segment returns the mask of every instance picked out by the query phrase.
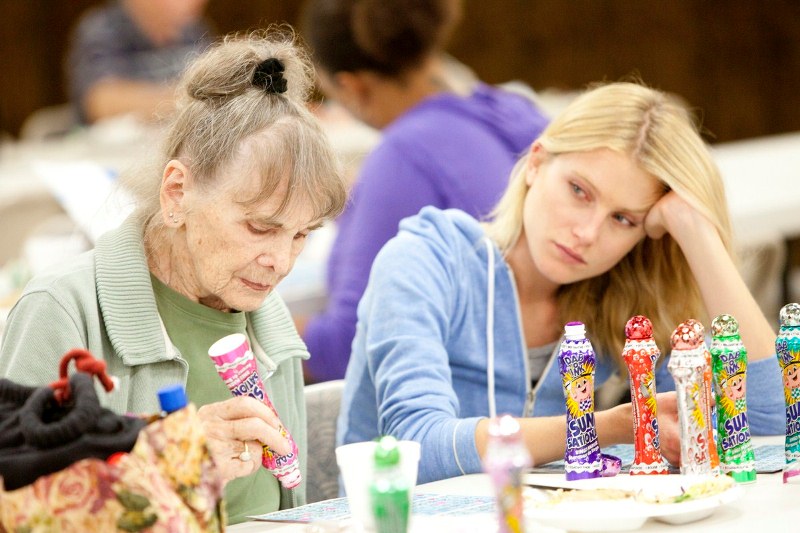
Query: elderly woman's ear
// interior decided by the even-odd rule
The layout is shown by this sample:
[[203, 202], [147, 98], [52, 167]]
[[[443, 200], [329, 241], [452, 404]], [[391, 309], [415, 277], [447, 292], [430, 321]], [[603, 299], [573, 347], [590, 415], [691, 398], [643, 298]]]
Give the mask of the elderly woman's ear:
[[183, 220], [184, 208], [183, 203], [187, 186], [191, 180], [191, 176], [187, 167], [180, 161], [173, 159], [168, 162], [165, 167], [162, 178], [162, 182], [160, 190], [160, 198], [161, 210], [163, 221], [166, 226], [175, 227], [180, 226]]

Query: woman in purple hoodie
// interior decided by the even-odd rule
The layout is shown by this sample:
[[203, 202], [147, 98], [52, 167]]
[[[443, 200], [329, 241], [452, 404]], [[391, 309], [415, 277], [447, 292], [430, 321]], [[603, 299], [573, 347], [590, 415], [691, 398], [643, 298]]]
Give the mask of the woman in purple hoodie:
[[460, 16], [460, 0], [309, 0], [303, 16], [303, 35], [312, 49], [321, 89], [363, 122], [382, 131], [382, 141], [365, 159], [353, 189], [349, 207], [337, 221], [338, 234], [329, 259], [327, 277], [327, 309], [308, 320], [296, 320], [312, 357], [306, 364], [307, 382], [343, 378], [355, 332], [357, 306], [366, 286], [372, 262], [380, 248], [397, 232], [399, 221], [429, 205], [441, 208], [457, 208], [479, 218], [489, 213], [507, 184], [506, 178], [517, 159], [546, 126], [547, 119], [528, 99], [476, 81], [467, 87], [450, 76], [442, 48]]

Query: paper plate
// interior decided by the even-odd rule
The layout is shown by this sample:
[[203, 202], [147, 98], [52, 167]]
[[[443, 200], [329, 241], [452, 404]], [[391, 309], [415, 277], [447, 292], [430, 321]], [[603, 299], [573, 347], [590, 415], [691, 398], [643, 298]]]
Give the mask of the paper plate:
[[[667, 500], [682, 493], [685, 489], [720, 480], [709, 476], [684, 476], [680, 475], [638, 476], [621, 475], [616, 477], [567, 482], [561, 476], [547, 475], [543, 476], [526, 476], [526, 482], [561, 487], [589, 489], [617, 489], [639, 493], [638, 499], [608, 499], [597, 492], [597, 499], [572, 500], [572, 493], [563, 501], [555, 504], [549, 503], [548, 491], [529, 489], [526, 493], [526, 518], [546, 525], [571, 531], [589, 532], [594, 531], [629, 531], [641, 528], [649, 518], [673, 524], [683, 524], [699, 520], [711, 515], [720, 506], [734, 501], [741, 497], [744, 491], [735, 483], [729, 484], [723, 491], [677, 503], [649, 503], [654, 500]], [[573, 497], [592, 498], [594, 491], [582, 493]]]

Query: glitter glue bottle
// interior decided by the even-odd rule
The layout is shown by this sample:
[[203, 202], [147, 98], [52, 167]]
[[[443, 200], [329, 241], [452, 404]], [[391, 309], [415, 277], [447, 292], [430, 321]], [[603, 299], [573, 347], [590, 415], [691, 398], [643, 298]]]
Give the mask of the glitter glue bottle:
[[707, 393], [704, 380], [704, 376], [707, 364], [705, 354], [706, 350], [702, 326], [692, 318], [679, 324], [672, 334], [671, 339], [672, 350], [668, 368], [676, 384], [680, 436], [681, 458], [680, 472], [684, 475], [691, 474], [703, 475], [712, 474], [711, 451], [716, 452], [716, 446], [711, 429], [710, 404], [710, 397]]
[[518, 421], [509, 415], [505, 415], [490, 420], [488, 444], [483, 466], [492, 481], [495, 491], [499, 523], [498, 533], [524, 533], [524, 503], [522, 487], [522, 477], [524, 470], [532, 466], [531, 458], [523, 439]]
[[401, 468], [401, 462], [400, 449], [396, 439], [391, 436], [383, 436], [377, 443], [373, 457], [374, 465], [373, 479], [369, 489], [370, 499], [375, 527], [375, 533], [406, 533], [408, 529], [410, 513], [410, 483], [404, 478]]
[[593, 478], [602, 476], [602, 458], [597, 436], [594, 413], [594, 381], [596, 362], [596, 356], [591, 344], [585, 335], [585, 325], [580, 322], [570, 322], [565, 325], [564, 339], [561, 344], [558, 358], [563, 387], [566, 399], [566, 441], [565, 460], [566, 480], [573, 480]]
[[657, 415], [655, 377], [655, 363], [661, 354], [653, 337], [653, 330], [651, 321], [643, 315], [636, 315], [629, 319], [625, 327], [626, 340], [622, 354], [623, 359], [627, 366], [630, 378], [631, 400], [633, 411], [634, 443], [634, 459], [630, 468], [630, 475], [659, 474], [669, 474], [669, 466], [662, 456], [660, 448]]
[[703, 351], [705, 362], [703, 377], [705, 396], [705, 408], [707, 412], [709, 453], [712, 474], [717, 475], [720, 473], [720, 460], [718, 452], [718, 424], [717, 410], [714, 393], [714, 383], [712, 357], [709, 349], [705, 341], [705, 329], [701, 323], [693, 319], [685, 321], [694, 328], [696, 336], [702, 340], [700, 346]]
[[784, 306], [780, 312], [780, 326], [779, 333], [776, 339], [776, 352], [782, 371], [786, 409], [786, 428], [785, 449], [786, 463], [783, 473], [783, 482], [800, 483], [800, 314], [800, 303], [791, 303]]
[[718, 449], [722, 472], [728, 474], [740, 483], [756, 482], [755, 458], [747, 416], [746, 399], [746, 381], [747, 353], [740, 336], [737, 322], [731, 315], [723, 314], [713, 319], [711, 327], [712, 337], [710, 350], [712, 359], [718, 422]]
[[[208, 352], [219, 374], [234, 396], [250, 396], [257, 399], [267, 405], [279, 419], [277, 411], [267, 395], [258, 372], [256, 361], [244, 334], [233, 334], [222, 338], [216, 342], [210, 347]], [[273, 473], [284, 488], [289, 489], [296, 487], [302, 480], [301, 476], [297, 445], [287, 429], [281, 424], [279, 431], [287, 440], [291, 447], [291, 453], [284, 455], [276, 455], [267, 445], [263, 445], [262, 465]]]

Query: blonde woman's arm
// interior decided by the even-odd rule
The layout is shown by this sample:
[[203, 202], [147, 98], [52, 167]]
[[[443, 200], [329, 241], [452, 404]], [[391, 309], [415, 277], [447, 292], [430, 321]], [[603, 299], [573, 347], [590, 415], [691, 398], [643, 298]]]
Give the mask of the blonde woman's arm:
[[774, 344], [776, 335], [745, 283], [723, 243], [716, 229], [708, 219], [675, 192], [671, 191], [662, 197], [649, 212], [645, 221], [645, 229], [650, 237], [659, 238], [668, 232], [681, 248], [698, 284], [707, 312], [711, 318], [724, 313], [732, 315], [739, 324], [740, 333], [751, 362], [774, 356]]
[[[522, 418], [518, 419], [527, 446], [531, 454], [535, 465], [541, 465], [552, 461], [564, 459], [566, 443], [566, 416], [561, 416]], [[615, 444], [633, 444], [633, 426], [632, 407], [629, 402], [613, 408], [595, 413], [595, 422], [600, 448]], [[672, 392], [657, 394], [659, 421], [659, 432], [662, 454], [670, 462], [676, 465], [680, 464], [680, 449], [676, 394]], [[480, 456], [484, 458], [488, 441], [489, 418], [485, 418], [477, 424], [475, 432], [476, 447]]]

